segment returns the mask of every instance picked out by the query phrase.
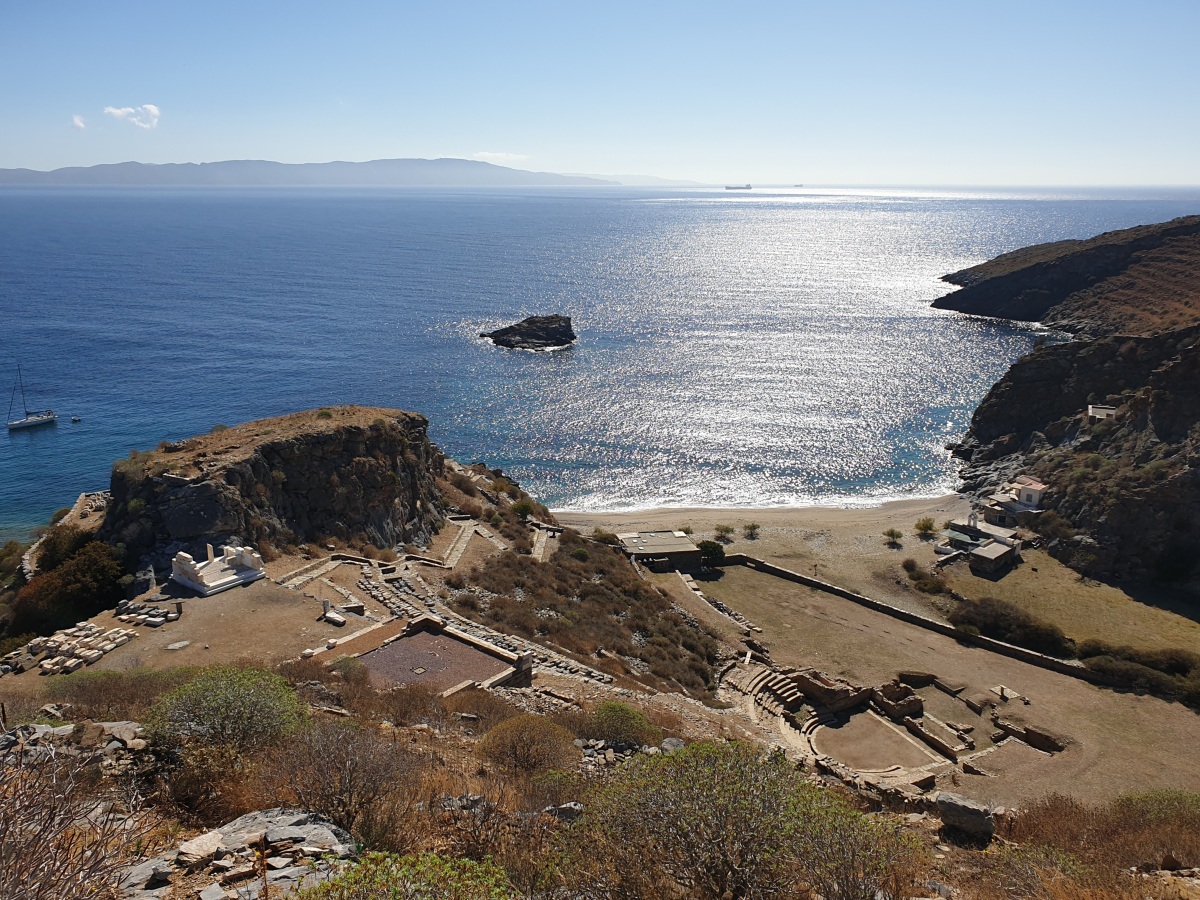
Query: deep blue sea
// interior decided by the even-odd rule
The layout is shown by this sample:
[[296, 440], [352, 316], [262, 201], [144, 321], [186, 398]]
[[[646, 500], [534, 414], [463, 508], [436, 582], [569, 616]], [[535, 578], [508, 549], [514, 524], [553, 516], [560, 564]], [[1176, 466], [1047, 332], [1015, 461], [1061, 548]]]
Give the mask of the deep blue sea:
[[[228, 424], [339, 402], [402, 407], [428, 415], [432, 437], [451, 457], [501, 466], [551, 507], [594, 510], [685, 505], [865, 504], [944, 491], [954, 484], [955, 465], [942, 447], [961, 435], [984, 392], [1036, 338], [1038, 329], [931, 310], [928, 304], [949, 289], [938, 277], [1026, 244], [1098, 233], [1200, 211], [1200, 191], [992, 191], [829, 189], [726, 191], [627, 188], [199, 190], [0, 188], [0, 387], [6, 401], [20, 361], [31, 408], [54, 407], [61, 419], [51, 428], [0, 434], [0, 539], [24, 535], [83, 490], [104, 488], [115, 457]], [[532, 314], [571, 314], [581, 340], [569, 351], [545, 354], [503, 351], [478, 338], [478, 333]]]

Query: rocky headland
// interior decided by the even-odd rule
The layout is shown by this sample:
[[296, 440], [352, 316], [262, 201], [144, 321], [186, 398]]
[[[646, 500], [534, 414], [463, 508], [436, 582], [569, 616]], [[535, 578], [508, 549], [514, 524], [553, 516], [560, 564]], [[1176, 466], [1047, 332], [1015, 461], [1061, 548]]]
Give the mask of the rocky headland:
[[569, 346], [577, 340], [577, 336], [573, 330], [570, 317], [558, 315], [528, 317], [517, 323], [491, 332], [483, 333], [479, 336], [489, 339], [498, 346], [510, 349], [541, 350], [555, 349]]
[[[1042, 518], [1041, 527], [1056, 555], [1084, 573], [1109, 577], [1184, 582], [1195, 573], [1200, 557], [1200, 215], [1109, 233], [1084, 241], [1064, 241], [1021, 249], [945, 278], [964, 288], [935, 302], [934, 307], [1042, 323], [1076, 335], [1072, 341], [1040, 346], [1018, 360], [978, 405], [967, 435], [953, 451], [968, 463], [962, 474], [965, 491], [980, 495], [1018, 472], [1033, 474], [1050, 487], [1045, 504], [1054, 514]], [[1089, 417], [1089, 405], [1112, 407], [1114, 412]]]
[[124, 547], [129, 560], [163, 569], [179, 549], [202, 554], [206, 543], [217, 546], [228, 540], [279, 547], [328, 538], [365, 539], [380, 548], [427, 540], [442, 523], [435, 478], [443, 472], [444, 456], [427, 437], [427, 419], [417, 414], [391, 409], [350, 406], [319, 409], [230, 427], [217, 426], [212, 433], [174, 443], [162, 443], [155, 451], [134, 453], [114, 465], [111, 482], [112, 498], [100, 537]]

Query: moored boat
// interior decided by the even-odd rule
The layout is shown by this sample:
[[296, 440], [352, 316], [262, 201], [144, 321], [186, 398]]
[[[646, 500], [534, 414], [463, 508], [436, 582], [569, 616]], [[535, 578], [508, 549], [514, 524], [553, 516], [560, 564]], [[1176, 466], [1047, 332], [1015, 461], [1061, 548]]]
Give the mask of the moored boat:
[[[18, 364], [18, 380], [13, 389], [6, 425], [9, 430], [15, 430], [51, 424], [56, 423], [57, 415], [54, 411], [49, 409], [38, 412], [28, 410], [20, 367]], [[15, 419], [11, 418], [16, 394], [19, 388], [22, 398], [22, 409], [24, 413], [23, 417]]]

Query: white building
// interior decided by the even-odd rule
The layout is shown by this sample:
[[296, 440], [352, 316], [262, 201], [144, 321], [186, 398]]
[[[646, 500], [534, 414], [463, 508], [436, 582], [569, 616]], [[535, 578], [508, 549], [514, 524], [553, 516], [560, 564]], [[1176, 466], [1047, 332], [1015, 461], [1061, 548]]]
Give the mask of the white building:
[[233, 545], [222, 546], [220, 557], [215, 555], [212, 545], [207, 544], [207, 560], [198, 563], [186, 552], [178, 552], [173, 560], [171, 579], [205, 596], [209, 596], [241, 584], [248, 584], [265, 576], [265, 564], [260, 554], [250, 548]]
[[1001, 526], [1016, 526], [1020, 513], [1040, 512], [1040, 505], [1048, 486], [1029, 475], [1022, 475], [1010, 482], [1004, 483], [997, 492], [987, 497], [983, 504], [984, 516], [988, 523]]

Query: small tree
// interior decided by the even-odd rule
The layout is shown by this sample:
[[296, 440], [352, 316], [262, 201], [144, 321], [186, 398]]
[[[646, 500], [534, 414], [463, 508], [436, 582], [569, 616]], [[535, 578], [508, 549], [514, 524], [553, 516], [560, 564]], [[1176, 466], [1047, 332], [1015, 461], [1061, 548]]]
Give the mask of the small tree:
[[926, 516], [917, 520], [914, 526], [916, 531], [921, 538], [926, 539], [932, 536], [935, 530], [935, 522], [932, 517]]
[[151, 709], [149, 719], [153, 733], [160, 739], [188, 742], [193, 741], [226, 747], [239, 751], [256, 749], [278, 740], [296, 728], [305, 718], [305, 706], [288, 683], [280, 676], [262, 669], [218, 666], [201, 671], [198, 676], [166, 695]]
[[724, 548], [720, 543], [710, 540], [702, 540], [696, 545], [700, 552], [703, 563], [711, 565], [717, 563], [723, 560], [725, 556], [725, 552]]
[[532, 514], [534, 510], [532, 502], [526, 499], [521, 499], [512, 503], [510, 508], [513, 513], [523, 520], [528, 519]]
[[760, 526], [758, 523], [748, 523], [743, 526], [743, 536], [748, 540], [756, 540], [759, 534]]
[[726, 524], [718, 524], [714, 526], [714, 531], [718, 540], [724, 542], [729, 542], [734, 531], [733, 526]]
[[883, 536], [887, 539], [886, 543], [889, 547], [898, 548], [900, 545], [900, 539], [903, 537], [903, 533], [894, 527], [886, 529], [883, 533]]

